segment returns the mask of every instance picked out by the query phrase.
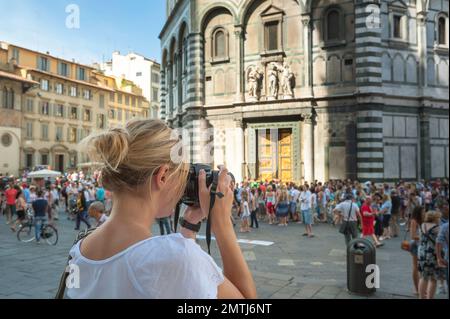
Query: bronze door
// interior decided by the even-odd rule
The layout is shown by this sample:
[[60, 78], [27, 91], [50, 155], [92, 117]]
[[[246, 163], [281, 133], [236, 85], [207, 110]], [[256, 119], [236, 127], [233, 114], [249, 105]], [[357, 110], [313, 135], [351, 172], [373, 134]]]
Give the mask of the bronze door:
[[284, 129], [272, 130], [266, 129], [268, 130], [258, 130], [257, 148], [258, 154], [258, 178], [262, 180], [267, 180], [280, 179], [284, 182], [291, 182], [293, 177], [292, 166], [292, 129]]

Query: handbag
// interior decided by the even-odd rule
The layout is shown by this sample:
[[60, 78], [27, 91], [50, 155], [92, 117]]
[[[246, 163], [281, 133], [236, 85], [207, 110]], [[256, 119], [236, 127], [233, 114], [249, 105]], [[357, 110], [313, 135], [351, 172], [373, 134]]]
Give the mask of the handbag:
[[344, 235], [347, 235], [350, 231], [351, 226], [351, 222], [349, 220], [351, 216], [351, 213], [353, 204], [351, 202], [350, 204], [350, 208], [348, 214], [347, 221], [343, 221], [340, 227], [339, 232]]
[[401, 249], [408, 252], [411, 252], [412, 244], [410, 240], [407, 240], [407, 236], [409, 232], [409, 230], [408, 228], [405, 232], [405, 235], [403, 241], [401, 243]]

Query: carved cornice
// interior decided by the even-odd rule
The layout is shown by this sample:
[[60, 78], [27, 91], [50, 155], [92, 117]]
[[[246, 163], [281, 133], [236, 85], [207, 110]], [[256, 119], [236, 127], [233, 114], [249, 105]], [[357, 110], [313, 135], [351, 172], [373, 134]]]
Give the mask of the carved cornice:
[[314, 108], [310, 108], [312, 109], [306, 109], [301, 112], [301, 116], [304, 123], [309, 124], [315, 124], [316, 122], [317, 113], [316, 112]]

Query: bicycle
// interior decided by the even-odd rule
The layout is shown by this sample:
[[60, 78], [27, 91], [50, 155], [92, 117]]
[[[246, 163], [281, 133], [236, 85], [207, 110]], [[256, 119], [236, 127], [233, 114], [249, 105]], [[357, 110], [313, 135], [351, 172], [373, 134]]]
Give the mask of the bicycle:
[[[34, 217], [31, 209], [27, 209], [27, 218], [25, 222], [20, 225], [17, 233], [17, 237], [19, 241], [26, 243], [32, 242], [35, 238], [35, 232], [32, 227], [36, 227]], [[54, 226], [47, 223], [43, 222], [41, 229], [41, 238], [45, 240], [47, 244], [53, 246], [57, 244], [58, 240], [58, 231]]]

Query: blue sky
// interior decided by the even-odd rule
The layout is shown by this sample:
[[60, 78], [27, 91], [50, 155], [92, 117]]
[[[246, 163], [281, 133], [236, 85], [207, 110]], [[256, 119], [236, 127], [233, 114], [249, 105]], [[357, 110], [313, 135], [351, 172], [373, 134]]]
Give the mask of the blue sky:
[[[113, 51], [117, 50], [122, 53], [135, 52], [156, 60], [160, 62], [160, 43], [158, 36], [165, 21], [165, 0], [44, 0], [0, 0], [0, 40], [35, 50], [44, 52], [49, 51], [52, 55], [86, 64], [109, 60]], [[72, 3], [78, 6], [80, 14], [80, 29], [66, 27], [66, 20], [70, 13], [66, 13], [66, 7]]]

